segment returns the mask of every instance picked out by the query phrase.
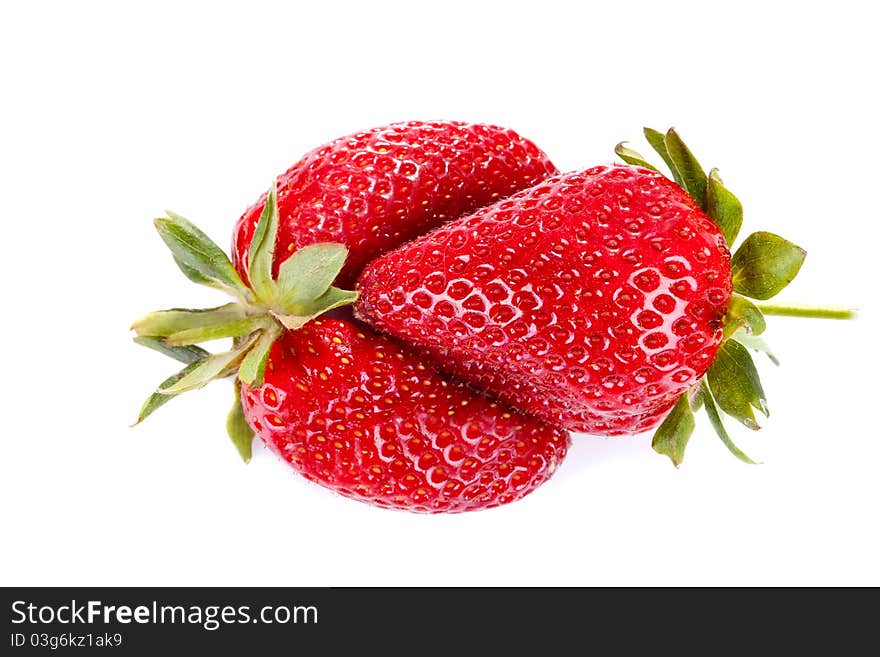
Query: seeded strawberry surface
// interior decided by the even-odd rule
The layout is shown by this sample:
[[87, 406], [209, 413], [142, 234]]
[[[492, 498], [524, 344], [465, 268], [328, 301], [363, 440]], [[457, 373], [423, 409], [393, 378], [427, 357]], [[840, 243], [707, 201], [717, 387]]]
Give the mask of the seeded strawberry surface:
[[[276, 268], [292, 252], [316, 242], [339, 242], [349, 247], [348, 260], [336, 283], [341, 287], [350, 287], [365, 264], [376, 256], [457, 217], [530, 186], [558, 171], [538, 147], [509, 129], [488, 125], [438, 121], [399, 123], [343, 137], [310, 152], [277, 179], [279, 219]], [[235, 267], [245, 277], [248, 249], [266, 198], [264, 194], [239, 220], [234, 231], [232, 254]]]
[[349, 497], [387, 507], [426, 512], [457, 512], [492, 507], [519, 499], [550, 477], [564, 456], [569, 442], [568, 434], [535, 419], [510, 410], [433, 371], [394, 342], [341, 320], [317, 320], [286, 334], [272, 346], [262, 388], [242, 387], [242, 408], [251, 425], [264, 442], [309, 479]]
[[720, 230], [681, 188], [656, 172], [632, 166], [601, 166], [583, 172], [552, 177], [527, 190], [450, 223], [373, 261], [360, 277], [357, 315], [374, 327], [430, 354], [446, 371], [520, 409], [571, 429], [609, 435], [654, 427], [681, 394], [706, 372], [721, 342], [723, 319], [731, 293], [730, 255]]

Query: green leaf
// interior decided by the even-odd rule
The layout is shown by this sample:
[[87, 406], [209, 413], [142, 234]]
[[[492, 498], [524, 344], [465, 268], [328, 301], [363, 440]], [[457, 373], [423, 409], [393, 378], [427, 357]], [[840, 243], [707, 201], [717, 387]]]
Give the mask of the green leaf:
[[252, 444], [254, 437], [254, 433], [245, 418], [241, 403], [240, 390], [240, 386], [237, 382], [234, 387], [235, 389], [235, 398], [234, 403], [227, 417], [226, 426], [228, 434], [233, 444], [244, 462], [248, 464], [252, 457]]
[[718, 406], [726, 413], [741, 422], [747, 427], [754, 430], [759, 429], [752, 409], [756, 409], [767, 416], [766, 397], [761, 384], [759, 376], [748, 350], [736, 340], [726, 340], [720, 347], [712, 364], [707, 373], [708, 381]]
[[717, 169], [713, 168], [709, 174], [706, 192], [706, 212], [721, 229], [728, 246], [732, 246], [739, 232], [743, 219], [743, 208], [741, 202], [724, 186]]
[[205, 309], [173, 309], [153, 312], [138, 320], [131, 327], [139, 336], [154, 337], [166, 337], [179, 332], [187, 330], [222, 325], [245, 318], [245, 310], [240, 304], [231, 303], [220, 307]]
[[632, 165], [646, 168], [655, 171], [659, 170], [651, 164], [640, 154], [636, 151], [625, 146], [626, 142], [620, 142], [614, 149], [616, 154], [625, 162]]
[[763, 333], [766, 328], [766, 324], [764, 316], [760, 309], [744, 297], [735, 294], [731, 296], [725, 319], [724, 334], [725, 339], [741, 328], [747, 333], [757, 336]]
[[703, 394], [705, 408], [710, 421], [719, 438], [732, 454], [742, 461], [748, 464], [757, 464], [738, 448], [732, 440], [723, 425], [721, 417], [709, 386], [705, 384]]
[[744, 346], [755, 351], [763, 353], [777, 366], [781, 363], [774, 354], [769, 346], [762, 338], [752, 335], [746, 334], [742, 329], [735, 331], [731, 338]]
[[684, 457], [685, 449], [695, 427], [695, 421], [688, 398], [687, 391], [681, 397], [654, 434], [651, 447], [657, 452], [670, 458], [675, 467], [679, 467]]
[[241, 280], [226, 254], [205, 234], [190, 222], [181, 216], [169, 211], [167, 218], [158, 218], [153, 221], [160, 236], [172, 252], [175, 261], [186, 276], [195, 282], [223, 290], [246, 302], [252, 300], [252, 295]]
[[684, 182], [674, 164], [667, 149], [664, 133], [658, 131], [650, 128], [645, 127], [643, 131], [647, 141], [658, 154], [667, 166], [672, 174], [673, 178], [678, 185], [684, 188]]
[[152, 349], [181, 362], [189, 364], [202, 359], [210, 355], [208, 351], [196, 346], [173, 346], [169, 345], [159, 338], [138, 336], [133, 338], [134, 342], [142, 346]]
[[[176, 396], [175, 394], [163, 394], [155, 391], [145, 402], [141, 409], [137, 420], [132, 426], [139, 424], [155, 411]], [[159, 387], [169, 387], [176, 383], [196, 369], [200, 365], [200, 361], [194, 361], [188, 365], [179, 372], [164, 380]]]
[[344, 245], [335, 243], [321, 243], [307, 246], [293, 253], [280, 267], [277, 281], [278, 289], [278, 305], [284, 309], [306, 304], [315, 300], [326, 292], [344, 266], [348, 251]]
[[674, 167], [678, 172], [682, 182], [680, 183], [690, 196], [695, 199], [702, 208], [706, 209], [706, 197], [707, 175], [693, 154], [680, 137], [674, 128], [670, 128], [665, 137], [666, 148]]
[[238, 371], [238, 378], [245, 383], [252, 387], [260, 387], [263, 383], [264, 375], [271, 347], [283, 330], [275, 323], [262, 333], [254, 346], [243, 359]]
[[803, 249], [777, 235], [767, 232], [755, 232], [747, 237], [733, 256], [731, 263], [733, 287], [736, 292], [755, 299], [765, 300], [774, 296], [792, 281], [800, 270], [806, 255]]
[[267, 304], [275, 301], [276, 287], [272, 274], [273, 263], [279, 218], [277, 204], [277, 194], [276, 185], [274, 181], [267, 195], [266, 201], [249, 247], [249, 253], [248, 274], [251, 285], [259, 299]]
[[265, 328], [272, 323], [267, 317], [253, 316], [222, 324], [194, 328], [177, 332], [170, 335], [165, 339], [168, 344], [177, 346], [194, 344], [216, 339], [245, 336], [260, 328]]
[[345, 290], [334, 287], [330, 287], [325, 293], [311, 303], [297, 309], [297, 314], [287, 314], [272, 312], [273, 316], [289, 330], [297, 330], [313, 319], [332, 309], [353, 303], [358, 297], [358, 292]]
[[178, 258], [174, 256], [174, 261], [182, 272], [193, 282], [211, 287], [217, 287], [213, 281], [205, 276], [182, 261]]
[[253, 336], [238, 347], [232, 350], [213, 355], [197, 363], [195, 368], [177, 381], [170, 385], [163, 384], [155, 391], [160, 394], [169, 395], [178, 394], [203, 387], [211, 381], [223, 375], [230, 368], [237, 364], [254, 344], [256, 338]]

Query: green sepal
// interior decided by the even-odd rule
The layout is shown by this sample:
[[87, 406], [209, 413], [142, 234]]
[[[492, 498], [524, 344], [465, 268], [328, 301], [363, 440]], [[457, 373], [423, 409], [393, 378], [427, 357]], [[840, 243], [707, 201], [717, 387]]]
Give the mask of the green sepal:
[[674, 128], [670, 128], [666, 134], [664, 140], [667, 152], [675, 171], [679, 174], [676, 180], [681, 179], [679, 183], [696, 202], [704, 209], [706, 208], [706, 198], [707, 176], [699, 162], [677, 133]]
[[248, 275], [251, 285], [258, 299], [265, 303], [271, 304], [276, 299], [276, 285], [272, 275], [273, 264], [279, 218], [278, 212], [276, 183], [274, 181], [268, 192], [266, 201], [249, 246], [248, 261]]
[[190, 280], [223, 290], [246, 302], [252, 300], [252, 295], [239, 277], [227, 255], [204, 233], [185, 218], [167, 210], [168, 217], [154, 219], [154, 224], [160, 236], [172, 252], [175, 261], [181, 270]]
[[763, 314], [757, 306], [744, 297], [735, 294], [731, 297], [725, 317], [724, 334], [725, 339], [729, 337], [735, 332], [741, 329], [748, 334], [757, 336], [763, 333], [766, 328], [766, 322]]
[[154, 337], [138, 336], [132, 339], [137, 344], [147, 347], [181, 362], [188, 364], [193, 363], [210, 355], [210, 352], [195, 345], [181, 346], [175, 346], [169, 345], [161, 339]]
[[252, 336], [239, 346], [229, 351], [212, 355], [197, 363], [196, 367], [171, 385], [161, 384], [156, 392], [165, 395], [174, 395], [203, 387], [212, 380], [220, 377], [223, 372], [236, 366], [255, 342], [257, 336]]
[[775, 234], [761, 231], [753, 233], [746, 238], [733, 256], [731, 263], [732, 278], [734, 291], [754, 299], [765, 300], [774, 296], [790, 283], [798, 273], [804, 261], [806, 253], [803, 249]]
[[254, 433], [247, 421], [245, 417], [241, 403], [240, 384], [236, 383], [234, 384], [235, 397], [233, 405], [227, 417], [226, 424], [227, 432], [233, 444], [238, 452], [244, 463], [249, 463], [252, 457], [252, 445], [254, 437]]
[[[159, 408], [177, 395], [155, 392], [154, 391], [142, 406], [136, 421], [132, 426], [139, 424]], [[192, 372], [200, 365], [201, 361], [194, 361], [178, 372], [164, 380], [159, 387], [170, 387]]]
[[354, 291], [344, 290], [331, 286], [324, 294], [307, 305], [294, 309], [295, 313], [287, 314], [272, 312], [273, 316], [289, 330], [297, 330], [313, 319], [332, 309], [353, 303], [358, 297], [358, 293]]
[[266, 328], [272, 324], [271, 320], [264, 316], [252, 316], [222, 324], [195, 328], [181, 331], [172, 334], [164, 338], [168, 344], [178, 346], [195, 344], [217, 339], [239, 337], [247, 335], [260, 328]]
[[277, 282], [278, 293], [277, 304], [281, 309], [290, 309], [310, 303], [326, 293], [343, 267], [348, 253], [347, 247], [337, 243], [319, 243], [304, 247], [293, 253], [280, 267]]
[[694, 413], [698, 412], [703, 407], [703, 394], [702, 385], [698, 384], [698, 385], [693, 386], [689, 392], [689, 399], [691, 408]]
[[667, 149], [665, 134], [659, 131], [645, 127], [643, 132], [647, 141], [662, 159], [669, 169], [676, 183], [684, 189], [684, 182], [673, 161]]
[[716, 433], [723, 443], [732, 454], [745, 463], [755, 465], [756, 463], [737, 447], [728, 434], [724, 426], [716, 403], [709, 385], [704, 381], [703, 399], [706, 412], [713, 427]]
[[137, 320], [131, 327], [139, 336], [154, 337], [167, 337], [173, 334], [188, 330], [222, 325], [242, 319], [246, 316], [244, 308], [235, 302], [218, 307], [205, 309], [173, 309], [153, 312]]
[[717, 169], [713, 168], [709, 173], [706, 191], [706, 212], [721, 229], [729, 246], [733, 245], [741, 227], [743, 219], [743, 208], [740, 200], [724, 186]]
[[282, 333], [282, 329], [276, 323], [264, 330], [253, 347], [247, 354], [239, 367], [238, 374], [239, 379], [250, 386], [256, 388], [262, 386], [271, 346]]
[[675, 467], [679, 467], [683, 460], [685, 449], [695, 427], [695, 421], [688, 398], [687, 391], [681, 397], [655, 432], [652, 441], [652, 448], [657, 452], [670, 458]]
[[765, 354], [771, 361], [774, 365], [779, 366], [780, 362], [766, 342], [762, 338], [745, 333], [742, 329], [735, 331], [731, 338], [749, 349]]
[[622, 160], [628, 164], [645, 168], [659, 172], [657, 168], [647, 161], [641, 154], [634, 150], [627, 147], [625, 142], [621, 142], [615, 147], [614, 151]]
[[766, 397], [753, 361], [747, 349], [736, 340], [726, 340], [720, 347], [712, 364], [706, 374], [717, 405], [727, 414], [736, 419], [752, 430], [759, 429], [753, 409], [757, 410], [766, 416], [770, 415], [766, 403]]

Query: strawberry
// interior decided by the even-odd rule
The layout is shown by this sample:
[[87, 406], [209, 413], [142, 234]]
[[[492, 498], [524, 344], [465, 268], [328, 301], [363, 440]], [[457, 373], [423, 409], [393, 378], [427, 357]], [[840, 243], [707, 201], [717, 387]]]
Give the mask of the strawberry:
[[[274, 186], [269, 192], [246, 254], [249, 284], [245, 284], [227, 256], [207, 236], [181, 216], [172, 213], [154, 223], [182, 271], [193, 281], [226, 290], [238, 301], [206, 310], [174, 309], [152, 313], [134, 323], [138, 342], [187, 363], [186, 368], [164, 381], [143, 406], [139, 422], [176, 395], [201, 387], [217, 378], [235, 377], [236, 400], [227, 422], [229, 434], [244, 459], [249, 461], [254, 433], [307, 478], [353, 498], [381, 506], [423, 512], [458, 512], [492, 507], [519, 499], [548, 478], [565, 455], [569, 438], [564, 431], [507, 408], [443, 376], [417, 356], [388, 339], [344, 321], [317, 319], [322, 313], [355, 300], [355, 293], [332, 286], [344, 266], [347, 248], [337, 243], [319, 243], [304, 247], [278, 263], [275, 258], [279, 217]], [[219, 338], [233, 338], [233, 349], [214, 355], [195, 345]]]
[[298, 331], [289, 331], [271, 347], [264, 385], [254, 390], [245, 385], [242, 389], [243, 414], [263, 440], [305, 477], [353, 498], [381, 506], [425, 512], [464, 511], [491, 507], [519, 499], [549, 477], [564, 456], [569, 439], [562, 431], [502, 407], [458, 383], [449, 381], [392, 341], [339, 320], [315, 320]]
[[[543, 152], [511, 130], [495, 126], [457, 122], [412, 122], [393, 124], [344, 137], [313, 150], [282, 175], [277, 182], [279, 215], [278, 250], [285, 255], [316, 242], [338, 242], [350, 247], [349, 256], [336, 284], [350, 287], [365, 264], [374, 257], [449, 220], [528, 187], [557, 171]], [[232, 248], [233, 262], [246, 283], [248, 250], [265, 201], [265, 195], [245, 212], [236, 225]]]
[[721, 342], [722, 322], [730, 295], [730, 257], [721, 232], [686, 192], [657, 172], [628, 166], [604, 166], [556, 177], [441, 228], [377, 260], [367, 267], [359, 283], [362, 295], [357, 308], [361, 317], [377, 328], [427, 350], [449, 370], [515, 406], [582, 432], [615, 434], [631, 431], [637, 419], [676, 398], [706, 372]]
[[369, 263], [360, 278], [356, 315], [375, 328], [416, 347], [436, 360], [446, 371], [514, 407], [572, 430], [612, 436], [649, 429], [667, 418], [655, 437], [655, 447], [679, 464], [693, 424], [692, 409], [704, 405], [724, 441], [741, 458], [720, 423], [719, 409], [755, 429], [754, 409], [767, 414], [764, 394], [745, 344], [764, 329], [762, 313], [746, 296], [767, 300], [793, 279], [803, 262], [804, 251], [776, 235], [755, 232], [746, 239], [731, 260], [729, 249], [741, 225], [742, 207], [713, 170], [707, 175], [673, 129], [665, 134], [646, 129], [646, 136], [673, 172], [673, 183], [636, 153], [621, 145], [616, 150], [628, 164], [594, 167], [584, 171], [551, 177], [528, 189], [451, 222]]

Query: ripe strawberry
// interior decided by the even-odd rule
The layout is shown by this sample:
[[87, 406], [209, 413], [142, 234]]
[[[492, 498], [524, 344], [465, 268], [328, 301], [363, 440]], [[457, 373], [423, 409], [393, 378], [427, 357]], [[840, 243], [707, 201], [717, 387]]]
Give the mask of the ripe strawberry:
[[658, 173], [628, 166], [608, 166], [556, 177], [441, 228], [369, 264], [360, 281], [361, 297], [356, 310], [372, 326], [428, 351], [451, 372], [513, 405], [574, 430], [607, 434], [630, 432], [643, 416], [669, 404], [706, 372], [721, 341], [722, 322], [730, 294], [730, 257], [720, 230], [681, 188]]
[[[142, 409], [139, 422], [175, 395], [203, 386], [215, 378], [236, 377], [236, 400], [226, 426], [245, 461], [249, 459], [253, 431], [304, 476], [350, 497], [386, 507], [425, 512], [456, 512], [492, 507], [521, 498], [547, 479], [567, 452], [567, 433], [497, 404], [460, 383], [449, 381], [396, 343], [344, 321], [315, 319], [323, 312], [354, 300], [355, 294], [332, 286], [345, 262], [346, 248], [339, 244], [314, 244], [297, 251], [278, 265], [275, 258], [278, 213], [274, 186], [268, 195], [248, 252], [249, 285], [245, 285], [225, 254], [191, 223], [174, 214], [155, 223], [181, 270], [192, 280], [223, 289], [238, 297], [238, 302], [207, 310], [172, 309], [148, 315], [134, 324], [139, 342], [188, 363], [187, 367], [161, 384]], [[211, 355], [195, 344], [224, 337], [235, 339], [231, 351]]]
[[[278, 179], [279, 230], [277, 247], [282, 257], [312, 243], [338, 242], [350, 247], [349, 257], [336, 284], [350, 287], [365, 264], [374, 257], [432, 229], [442, 223], [525, 188], [557, 172], [545, 154], [534, 145], [511, 130], [495, 126], [457, 122], [413, 122], [393, 124], [344, 137], [311, 151]], [[232, 253], [235, 267], [247, 283], [248, 248], [265, 201], [265, 194], [239, 218], [234, 234]]]
[[369, 263], [359, 279], [356, 315], [372, 326], [422, 350], [453, 375], [519, 409], [572, 430], [612, 436], [649, 429], [668, 417], [655, 438], [655, 447], [679, 463], [693, 423], [690, 407], [704, 404], [724, 442], [742, 458], [721, 427], [716, 405], [751, 428], [757, 428], [752, 409], [766, 413], [765, 398], [744, 342], [764, 328], [760, 310], [740, 294], [765, 300], [783, 288], [796, 274], [805, 256], [801, 249], [770, 233], [756, 233], [748, 237], [732, 260], [726, 242], [733, 242], [742, 219], [742, 207], [713, 170], [707, 175], [673, 129], [664, 135], [646, 128], [646, 136], [670, 168], [678, 185], [663, 176], [638, 154], [619, 145], [618, 152], [629, 165], [602, 166], [550, 178], [526, 190], [449, 223]]
[[242, 400], [245, 415], [262, 440], [307, 478], [353, 498], [381, 506], [425, 512], [453, 512], [492, 507], [521, 498], [547, 479], [564, 457], [568, 441], [564, 432], [505, 408], [439, 375], [394, 342], [340, 320], [315, 320], [298, 331], [289, 331], [273, 345], [263, 386], [255, 390], [243, 385]]

